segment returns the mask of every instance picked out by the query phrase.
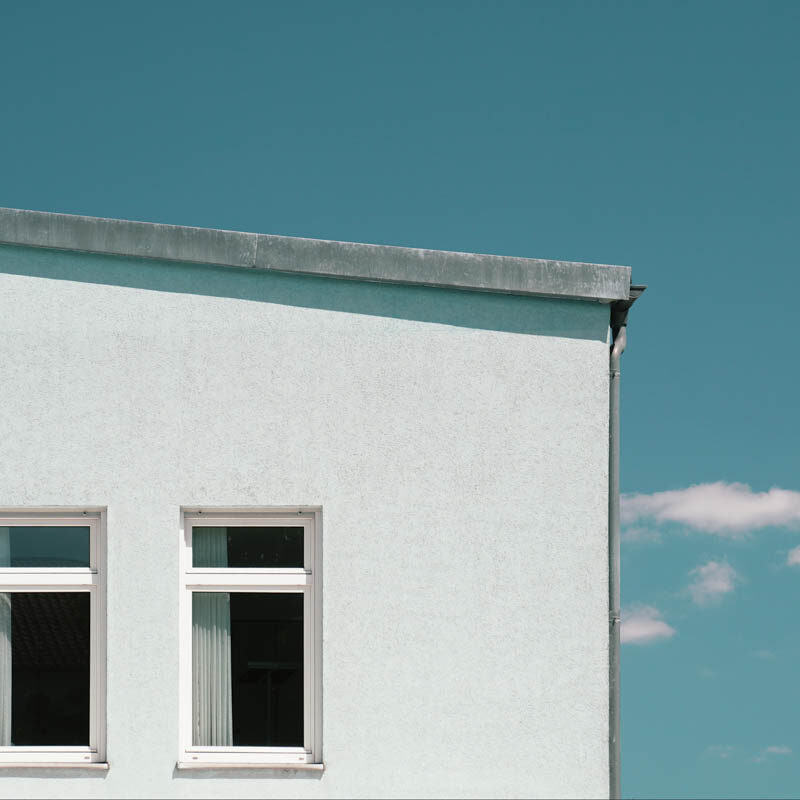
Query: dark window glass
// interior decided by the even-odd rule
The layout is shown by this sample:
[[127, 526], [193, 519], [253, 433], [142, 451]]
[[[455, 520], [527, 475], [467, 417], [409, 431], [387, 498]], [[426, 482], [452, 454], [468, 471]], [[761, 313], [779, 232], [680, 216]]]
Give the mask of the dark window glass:
[[194, 592], [193, 597], [193, 615], [194, 745], [277, 747], [303, 746], [304, 680], [303, 595], [298, 593], [212, 592]]
[[231, 593], [231, 652], [233, 727], [233, 742], [235, 746], [303, 746], [303, 594], [255, 593]]
[[8, 528], [10, 548], [10, 566], [30, 568], [43, 567], [90, 567], [90, 530], [88, 526], [16, 526]]
[[304, 527], [205, 527], [193, 526], [193, 567], [272, 568], [302, 568], [304, 564]]
[[90, 600], [88, 592], [26, 592], [22, 593], [0, 593], [0, 599], [11, 612], [11, 736], [12, 745], [19, 746], [89, 746], [90, 643]]

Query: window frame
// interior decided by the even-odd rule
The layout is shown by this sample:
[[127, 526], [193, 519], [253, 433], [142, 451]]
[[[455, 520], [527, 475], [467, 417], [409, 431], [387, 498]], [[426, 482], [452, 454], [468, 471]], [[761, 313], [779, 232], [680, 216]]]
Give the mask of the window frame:
[[[194, 508], [181, 509], [179, 568], [180, 572], [179, 605], [180, 745], [178, 766], [185, 768], [238, 766], [303, 768], [322, 764], [321, 717], [321, 644], [322, 640], [321, 613], [321, 509], [313, 507], [246, 509]], [[302, 747], [217, 747], [192, 745], [192, 595], [194, 591], [286, 593], [299, 593], [303, 595], [304, 742]], [[196, 568], [192, 566], [192, 527], [256, 527], [304, 527], [304, 564], [302, 568]]]
[[89, 594], [90, 609], [89, 706], [89, 746], [0, 746], [0, 766], [87, 766], [106, 763], [106, 654], [107, 650], [106, 593], [106, 509], [61, 510], [0, 508], [0, 527], [89, 527], [89, 567], [0, 567], [0, 593], [85, 592]]

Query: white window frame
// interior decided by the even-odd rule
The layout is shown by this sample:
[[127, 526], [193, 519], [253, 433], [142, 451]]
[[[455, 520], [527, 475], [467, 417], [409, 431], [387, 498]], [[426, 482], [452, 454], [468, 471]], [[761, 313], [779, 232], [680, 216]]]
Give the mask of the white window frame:
[[[180, 681], [180, 750], [178, 768], [243, 767], [313, 768], [322, 764], [321, 683], [321, 566], [321, 510], [317, 508], [267, 509], [252, 509], [182, 508], [180, 538], [180, 595], [179, 602], [180, 636], [179, 659]], [[192, 595], [194, 591], [300, 593], [304, 596], [304, 741], [302, 747], [228, 747], [194, 746], [192, 739]], [[199, 527], [304, 527], [304, 567], [298, 568], [192, 568], [192, 528]]]
[[0, 746], [0, 766], [85, 766], [105, 764], [106, 759], [106, 509], [56, 510], [40, 510], [0, 509], [0, 527], [56, 526], [61, 527], [88, 527], [90, 538], [90, 567], [84, 568], [40, 567], [36, 568], [0, 567], [0, 592], [88, 592], [90, 599], [90, 643], [89, 746]]

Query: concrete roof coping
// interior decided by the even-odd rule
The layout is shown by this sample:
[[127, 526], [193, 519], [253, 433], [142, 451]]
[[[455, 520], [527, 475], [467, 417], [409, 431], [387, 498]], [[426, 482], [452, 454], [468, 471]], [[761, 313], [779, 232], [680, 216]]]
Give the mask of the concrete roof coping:
[[630, 299], [631, 267], [408, 248], [239, 232], [14, 209], [0, 208], [0, 243], [94, 253], [357, 280], [524, 295], [567, 298], [605, 302]]

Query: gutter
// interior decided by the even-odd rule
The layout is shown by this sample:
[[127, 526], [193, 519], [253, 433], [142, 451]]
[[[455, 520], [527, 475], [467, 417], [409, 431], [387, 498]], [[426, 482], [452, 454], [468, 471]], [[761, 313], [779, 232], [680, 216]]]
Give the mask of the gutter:
[[608, 504], [609, 592], [609, 793], [611, 800], [618, 800], [621, 796], [620, 698], [620, 424], [619, 420], [620, 396], [620, 363], [627, 341], [626, 332], [628, 311], [647, 287], [639, 285], [630, 285], [629, 299], [616, 301], [611, 304], [610, 318], [611, 338], [609, 373], [609, 481]]

